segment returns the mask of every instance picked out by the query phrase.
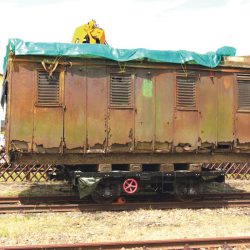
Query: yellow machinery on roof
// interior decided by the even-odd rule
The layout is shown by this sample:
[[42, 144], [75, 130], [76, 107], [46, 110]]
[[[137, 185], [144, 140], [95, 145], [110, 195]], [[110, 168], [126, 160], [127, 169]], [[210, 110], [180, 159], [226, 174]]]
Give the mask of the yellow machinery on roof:
[[100, 44], [104, 44], [106, 43], [105, 38], [105, 34], [104, 30], [98, 27], [95, 20], [93, 20], [89, 22], [88, 23], [78, 27], [75, 31], [72, 39], [72, 43], [81, 43]]

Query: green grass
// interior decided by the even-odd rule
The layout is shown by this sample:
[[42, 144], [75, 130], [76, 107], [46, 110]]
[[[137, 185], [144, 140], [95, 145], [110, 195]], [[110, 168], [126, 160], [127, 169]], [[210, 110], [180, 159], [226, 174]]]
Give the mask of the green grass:
[[85, 242], [120, 241], [143, 240], [155, 240], [181, 238], [214, 237], [246, 236], [250, 235], [250, 208], [234, 209], [217, 209], [211, 210], [207, 209], [193, 210], [189, 209], [159, 210], [143, 210], [124, 212], [60, 213], [26, 214], [0, 215], [0, 245], [9, 245], [56, 244]]

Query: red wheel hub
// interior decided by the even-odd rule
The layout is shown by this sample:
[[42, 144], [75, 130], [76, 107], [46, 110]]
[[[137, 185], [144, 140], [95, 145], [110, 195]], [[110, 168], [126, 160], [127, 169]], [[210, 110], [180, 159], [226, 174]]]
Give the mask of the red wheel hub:
[[138, 183], [135, 179], [131, 178], [127, 179], [123, 182], [123, 191], [128, 194], [132, 194], [136, 192], [138, 188]]

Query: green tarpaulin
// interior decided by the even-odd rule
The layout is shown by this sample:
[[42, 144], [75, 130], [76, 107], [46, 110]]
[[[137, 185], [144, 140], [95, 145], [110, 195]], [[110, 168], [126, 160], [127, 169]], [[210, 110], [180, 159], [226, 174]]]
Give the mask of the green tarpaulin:
[[4, 63], [4, 71], [5, 73], [8, 55], [10, 50], [17, 56], [22, 55], [39, 55], [71, 57], [92, 58], [103, 58], [121, 62], [136, 60], [147, 60], [153, 62], [161, 62], [182, 64], [190, 62], [207, 67], [214, 68], [220, 63], [222, 56], [234, 56], [236, 52], [235, 48], [226, 46], [219, 49], [215, 52], [209, 52], [205, 54], [201, 54], [184, 50], [174, 51], [150, 50], [141, 48], [135, 49], [117, 49], [113, 48], [108, 45], [92, 44], [80, 44], [58, 43], [41, 43], [25, 42], [19, 39], [10, 39], [7, 47], [7, 51]]

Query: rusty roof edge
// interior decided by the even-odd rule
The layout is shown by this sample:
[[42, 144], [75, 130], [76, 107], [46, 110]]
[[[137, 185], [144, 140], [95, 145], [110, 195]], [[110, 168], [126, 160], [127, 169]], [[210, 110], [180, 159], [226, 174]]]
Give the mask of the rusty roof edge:
[[[223, 57], [221, 63], [217, 67], [213, 68], [208, 68], [204, 66], [189, 62], [184, 65], [176, 63], [151, 62], [146, 60], [140, 61], [132, 60], [134, 61], [120, 63], [115, 61], [102, 58], [78, 58], [74, 57], [60, 58], [58, 64], [65, 67], [70, 66], [68, 67], [75, 66], [85, 66], [100, 67], [104, 65], [114, 67], [136, 68], [155, 69], [169, 69], [167, 70], [183, 69], [183, 66], [188, 70], [216, 71], [221, 72], [248, 72], [250, 68], [250, 55], [247, 60], [242, 57]], [[48, 62], [53, 61], [54, 56], [48, 56], [42, 55], [38, 56], [30, 55], [21, 55], [14, 58], [15, 63], [37, 63], [41, 64], [42, 61], [45, 60]]]
[[219, 65], [220, 66], [225, 67], [229, 67], [246, 68], [250, 68], [250, 56], [224, 56], [221, 61]]

